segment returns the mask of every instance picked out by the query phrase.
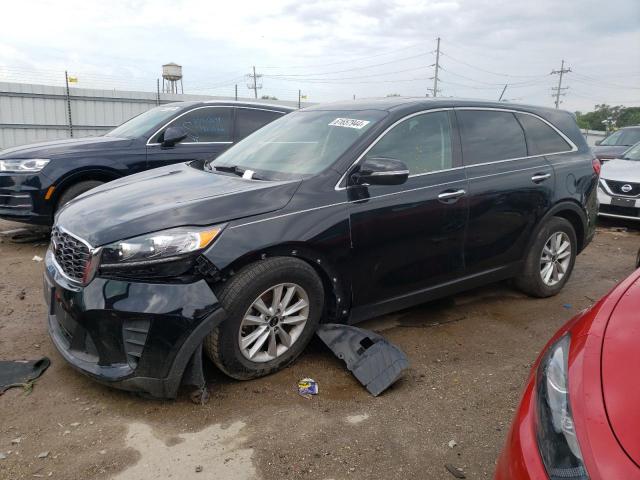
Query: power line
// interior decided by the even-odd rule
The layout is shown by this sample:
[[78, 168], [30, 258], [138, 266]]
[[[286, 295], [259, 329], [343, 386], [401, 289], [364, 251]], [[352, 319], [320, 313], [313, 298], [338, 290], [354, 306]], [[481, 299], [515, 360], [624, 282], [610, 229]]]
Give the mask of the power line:
[[445, 56], [451, 60], [458, 63], [465, 65], [468, 67], [490, 74], [498, 76], [517, 78], [536, 78], [545, 77], [548, 75], [522, 75], [507, 73], [501, 73], [492, 71], [479, 67], [457, 59], [453, 57], [449, 54], [445, 52], [441, 52], [441, 55]]
[[319, 75], [325, 75], [348, 72], [356, 70], [359, 70], [386, 65], [420, 57], [424, 55], [429, 52], [424, 52], [419, 54], [418, 54], [393, 60], [386, 62], [375, 64], [341, 70], [326, 72], [315, 73], [295, 74], [273, 74], [265, 75], [271, 78], [282, 77], [305, 77]]
[[352, 63], [367, 59], [383, 56], [403, 50], [411, 49], [412, 48], [421, 45], [421, 43], [416, 43], [403, 47], [372, 55], [365, 56], [356, 58], [321, 64], [315, 64], [297, 65], [281, 67], [282, 66], [263, 66], [260, 68], [267, 69], [276, 69], [299, 68], [320, 67], [329, 66], [346, 63]]

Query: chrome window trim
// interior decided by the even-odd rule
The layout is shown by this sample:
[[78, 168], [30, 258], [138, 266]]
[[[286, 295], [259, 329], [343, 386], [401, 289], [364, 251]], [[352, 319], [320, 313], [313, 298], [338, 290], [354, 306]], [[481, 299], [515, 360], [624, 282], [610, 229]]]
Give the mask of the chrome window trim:
[[[340, 202], [287, 213], [267, 218], [260, 219], [229, 227], [230, 229], [234, 229], [267, 221], [316, 210], [354, 203], [362, 202], [364, 200], [372, 200], [389, 196], [402, 194], [425, 189], [445, 186], [451, 184], [502, 175], [518, 172], [540, 169], [539, 165], [534, 166], [521, 169], [498, 172], [464, 179], [453, 180], [448, 182], [418, 187], [410, 189], [387, 193], [363, 199]], [[574, 163], [572, 162], [564, 162], [558, 165], [566, 163]], [[455, 167], [458, 168], [465, 168], [463, 167]], [[340, 189], [345, 191], [345, 188]]]
[[[160, 128], [155, 131], [149, 138], [146, 143], [146, 146], [156, 146], [162, 144], [158, 142], [150, 142], [152, 138], [153, 138], [164, 129], [183, 116], [197, 110], [207, 108], [221, 108], [238, 109], [240, 108], [252, 110], [260, 110], [269, 112], [278, 113], [285, 115], [291, 112], [284, 112], [276, 110], [272, 110], [267, 108], [261, 108], [244, 106], [228, 105], [204, 105], [187, 110], [166, 123]], [[181, 142], [178, 144], [187, 145], [233, 144], [233, 141], [217, 141], [213, 142]]]
[[[567, 136], [551, 123], [538, 115], [530, 112], [506, 108], [488, 107], [450, 107], [448, 108], [431, 109], [413, 113], [395, 122], [377, 137], [372, 143], [347, 169], [336, 184], [334, 190], [338, 191], [347, 189], [347, 186], [341, 187], [340, 185], [346, 177], [349, 172], [368, 152], [375, 144], [395, 126], [405, 120], [415, 116], [431, 112], [465, 110], [492, 111], [508, 112], [508, 113], [529, 115], [542, 121], [554, 130], [570, 146], [570, 150], [525, 156], [513, 158], [456, 167], [417, 174], [409, 175], [409, 178], [417, 177], [447, 171], [451, 171], [466, 168], [470, 168], [520, 160], [577, 152], [578, 148]], [[526, 132], [523, 131], [526, 140]]]
[[19, 205], [0, 205], [0, 209], [9, 208], [29, 208], [33, 206], [30, 204], [21, 204]]
[[[344, 174], [340, 178], [334, 187], [335, 191], [347, 190], [348, 186], [341, 187], [340, 185], [345, 179], [350, 170], [361, 161], [372, 148], [392, 129], [399, 124], [413, 117], [425, 114], [453, 110], [452, 106], [446, 108], [442, 108], [422, 110], [408, 115], [396, 121], [382, 132], [363, 152], [346, 170]], [[422, 173], [419, 174], [409, 175], [409, 178], [445, 171], [452, 170], [459, 167], [453, 167], [455, 168]]]

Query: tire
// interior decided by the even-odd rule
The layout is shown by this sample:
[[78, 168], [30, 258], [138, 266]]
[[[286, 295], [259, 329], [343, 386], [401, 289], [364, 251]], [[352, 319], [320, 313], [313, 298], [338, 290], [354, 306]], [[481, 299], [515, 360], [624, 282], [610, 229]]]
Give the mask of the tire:
[[[314, 334], [322, 314], [324, 303], [324, 292], [323, 283], [311, 265], [299, 259], [287, 257], [274, 257], [245, 266], [215, 292], [229, 317], [208, 335], [203, 344], [208, 356], [220, 370], [230, 377], [240, 380], [246, 380], [270, 374], [283, 368], [293, 362], [304, 349]], [[281, 293], [281, 303], [285, 303], [290, 288], [294, 288], [288, 308], [279, 311], [281, 316], [271, 316], [263, 311], [268, 304], [272, 308], [278, 286], [282, 286]], [[283, 316], [294, 305], [302, 305], [299, 300], [306, 300], [307, 307], [299, 310], [297, 315]], [[261, 331], [254, 344], [250, 343], [243, 349], [240, 345], [241, 339], [249, 340], [249, 334]], [[285, 321], [298, 322], [306, 315], [306, 323], [294, 325], [285, 325]], [[256, 346], [265, 333], [269, 335], [260, 348]], [[260, 312], [255, 305], [259, 298], [263, 300]], [[290, 342], [288, 348], [281, 336], [286, 334]], [[245, 315], [251, 319], [251, 324], [245, 324]], [[272, 337], [278, 347], [272, 350]], [[253, 348], [259, 348], [250, 359]]]
[[82, 181], [72, 185], [67, 188], [58, 200], [56, 207], [56, 211], [58, 210], [67, 203], [78, 196], [94, 188], [103, 184], [105, 182], [90, 180], [92, 181]]
[[[568, 220], [558, 217], [551, 217], [539, 231], [527, 255], [523, 272], [515, 281], [516, 286], [525, 293], [534, 297], [544, 298], [556, 295], [564, 286], [570, 277], [574, 266], [577, 253], [577, 238], [574, 228]], [[565, 241], [571, 242], [569, 246], [561, 250], [559, 254], [552, 249], [552, 254], [548, 254], [549, 249], [545, 250], [545, 258], [550, 260], [543, 260], [543, 250], [553, 236], [556, 242], [559, 236], [563, 246]], [[543, 269], [550, 263], [560, 264], [556, 267], [556, 272]], [[568, 262], [562, 256], [566, 251], [570, 251]], [[543, 277], [543, 273], [550, 277], [547, 282]], [[555, 273], [564, 270], [562, 277]]]

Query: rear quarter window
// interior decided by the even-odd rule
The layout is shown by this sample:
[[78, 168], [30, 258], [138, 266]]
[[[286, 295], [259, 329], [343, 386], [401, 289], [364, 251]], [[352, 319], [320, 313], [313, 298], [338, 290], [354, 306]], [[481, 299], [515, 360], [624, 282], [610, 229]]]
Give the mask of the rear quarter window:
[[461, 131], [463, 158], [465, 166], [523, 157], [527, 156], [527, 151], [524, 132], [513, 113], [509, 112], [482, 110], [457, 110], [456, 115]]
[[560, 136], [556, 130], [541, 120], [531, 115], [518, 113], [516, 115], [525, 131], [529, 155], [539, 155], [571, 151], [572, 147]]

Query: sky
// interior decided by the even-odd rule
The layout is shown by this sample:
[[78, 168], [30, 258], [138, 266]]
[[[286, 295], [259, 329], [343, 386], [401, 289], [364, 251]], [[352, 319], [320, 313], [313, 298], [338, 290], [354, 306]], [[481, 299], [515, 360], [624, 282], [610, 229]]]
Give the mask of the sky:
[[2, 4], [3, 20], [0, 35], [0, 80], [59, 85], [64, 82], [64, 70], [77, 77], [79, 87], [154, 91], [164, 63], [175, 62], [183, 66], [185, 94], [232, 95], [237, 83], [240, 97], [251, 97], [247, 75], [255, 65], [262, 87], [257, 94], [297, 101], [299, 89], [311, 103], [391, 95], [416, 96], [432, 95], [437, 38], [441, 37], [437, 95], [498, 100], [506, 83], [505, 101], [553, 106], [552, 88], [558, 85], [559, 76], [550, 73], [560, 69], [562, 59], [571, 71], [563, 76], [562, 108], [573, 111], [589, 111], [597, 104], [640, 106], [640, 0], [527, 0], [395, 0], [325, 0], [320, 2], [279, 0], [224, 2], [213, 0], [113, 0], [107, 1], [79, 0], [51, 1], [7, 0]]

